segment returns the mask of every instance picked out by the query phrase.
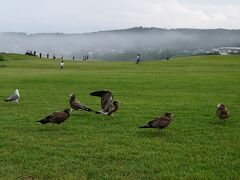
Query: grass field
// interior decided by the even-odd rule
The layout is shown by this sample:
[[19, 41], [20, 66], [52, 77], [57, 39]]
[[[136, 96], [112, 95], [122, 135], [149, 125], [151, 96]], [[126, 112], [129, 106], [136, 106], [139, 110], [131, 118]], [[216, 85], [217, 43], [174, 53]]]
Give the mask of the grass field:
[[[59, 70], [59, 61], [47, 60], [42, 60], [33, 57], [17, 55], [2, 55], [5, 61], [0, 61], [0, 98], [3, 99], [17, 88], [20, 90], [21, 99], [19, 104], [0, 102], [0, 179], [22, 179], [30, 176], [39, 179], [240, 179], [240, 60], [240, 56], [217, 56], [185, 57], [173, 59], [169, 61], [146, 61], [138, 65], [131, 62], [97, 62], [93, 61], [81, 62], [65, 61], [65, 66], [63, 70]], [[68, 106], [68, 94], [74, 92], [79, 100], [96, 110], [100, 109], [100, 98], [89, 96], [91, 91], [107, 89], [112, 91], [115, 98], [123, 102], [118, 112], [111, 117], [84, 112], [72, 112], [71, 117], [61, 125], [42, 125], [35, 122], [51, 112], [61, 110]], [[165, 111], [170, 111], [175, 114], [175, 118], [168, 128], [162, 130], [150, 129], [138, 129], [139, 126], [143, 125], [157, 115], [162, 115]], [[222, 101], [231, 111], [231, 118], [226, 122], [219, 122], [215, 115], [216, 105]]]

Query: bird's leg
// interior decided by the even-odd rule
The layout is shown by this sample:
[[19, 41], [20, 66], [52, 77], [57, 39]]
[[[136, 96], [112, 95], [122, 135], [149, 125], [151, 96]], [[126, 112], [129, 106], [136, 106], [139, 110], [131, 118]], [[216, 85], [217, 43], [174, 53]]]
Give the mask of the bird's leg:
[[111, 115], [107, 114], [112, 118], [114, 118], [113, 115], [114, 114], [109, 114]]
[[59, 131], [62, 132], [63, 130], [63, 126], [61, 124], [57, 124], [58, 127], [59, 125]]
[[218, 119], [217, 117], [216, 122], [218, 123], [222, 123], [223, 122], [222, 119]]

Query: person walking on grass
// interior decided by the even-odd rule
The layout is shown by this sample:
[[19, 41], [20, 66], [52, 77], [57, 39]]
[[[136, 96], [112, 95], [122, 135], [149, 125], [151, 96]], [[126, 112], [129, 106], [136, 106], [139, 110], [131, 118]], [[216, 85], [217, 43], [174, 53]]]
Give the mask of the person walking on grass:
[[139, 53], [138, 55], [137, 53], [137, 59], [136, 64], [139, 64], [141, 58]]
[[63, 69], [64, 63], [63, 59], [60, 64], [60, 69]]

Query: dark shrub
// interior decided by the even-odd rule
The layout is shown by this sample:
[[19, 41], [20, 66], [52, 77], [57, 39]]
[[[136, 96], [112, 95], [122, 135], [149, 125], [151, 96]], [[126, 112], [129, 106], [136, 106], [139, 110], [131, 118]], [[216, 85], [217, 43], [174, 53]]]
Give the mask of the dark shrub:
[[0, 61], [4, 61], [4, 57], [0, 55]]

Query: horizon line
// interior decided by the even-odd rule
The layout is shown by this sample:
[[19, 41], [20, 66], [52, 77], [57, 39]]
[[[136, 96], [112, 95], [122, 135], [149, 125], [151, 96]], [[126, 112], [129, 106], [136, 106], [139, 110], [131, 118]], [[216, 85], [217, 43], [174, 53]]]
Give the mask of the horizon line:
[[1, 34], [8, 33], [16, 33], [29, 35], [42, 34], [67, 34], [71, 35], [88, 34], [104, 32], [119, 31], [124, 30], [139, 29], [154, 29], [171, 30], [230, 30], [234, 31], [236, 30], [240, 30], [240, 28], [224, 28], [220, 27], [212, 28], [192, 28], [188, 27], [172, 28], [153, 27], [138, 26], [136, 26], [134, 27], [114, 29], [99, 30], [95, 31], [83, 32], [49, 32], [39, 32], [29, 33], [21, 31], [16, 31], [0, 32]]

